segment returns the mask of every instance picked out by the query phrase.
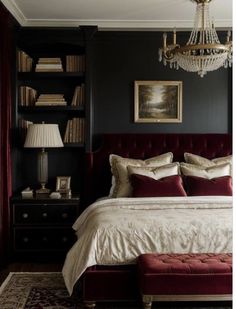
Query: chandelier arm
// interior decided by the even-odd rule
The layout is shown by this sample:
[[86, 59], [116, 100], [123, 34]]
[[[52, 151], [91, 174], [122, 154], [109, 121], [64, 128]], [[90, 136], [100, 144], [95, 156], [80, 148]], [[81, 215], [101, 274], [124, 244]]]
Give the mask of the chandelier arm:
[[197, 50], [212, 49], [229, 51], [230, 49], [230, 45], [217, 44], [217, 43], [215, 44], [202, 44], [190, 45], [186, 45], [182, 47], [176, 48], [175, 51], [180, 52], [186, 51]]

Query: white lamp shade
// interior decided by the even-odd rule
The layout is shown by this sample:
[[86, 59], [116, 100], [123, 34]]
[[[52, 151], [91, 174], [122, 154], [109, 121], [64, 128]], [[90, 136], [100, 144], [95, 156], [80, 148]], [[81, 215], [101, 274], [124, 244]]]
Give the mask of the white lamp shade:
[[59, 129], [57, 124], [47, 124], [41, 123], [43, 124], [32, 124], [28, 127], [27, 134], [25, 142], [24, 147], [33, 148], [45, 148], [62, 147], [64, 146], [60, 135]]

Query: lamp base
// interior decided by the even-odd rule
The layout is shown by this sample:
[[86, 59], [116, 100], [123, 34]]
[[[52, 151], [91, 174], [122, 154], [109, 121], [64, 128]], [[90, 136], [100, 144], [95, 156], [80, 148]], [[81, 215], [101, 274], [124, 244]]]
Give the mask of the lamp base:
[[49, 194], [50, 193], [50, 189], [46, 188], [45, 185], [46, 184], [41, 184], [41, 188], [37, 190], [36, 189], [36, 194]]
[[45, 151], [43, 147], [42, 150], [38, 155], [38, 182], [40, 183], [41, 187], [41, 188], [36, 191], [36, 194], [49, 194], [50, 192], [50, 190], [46, 188], [45, 187], [47, 183], [48, 179], [48, 155], [46, 151]]
[[41, 188], [37, 190], [36, 189], [36, 194], [49, 194], [50, 192], [50, 190], [46, 188]]

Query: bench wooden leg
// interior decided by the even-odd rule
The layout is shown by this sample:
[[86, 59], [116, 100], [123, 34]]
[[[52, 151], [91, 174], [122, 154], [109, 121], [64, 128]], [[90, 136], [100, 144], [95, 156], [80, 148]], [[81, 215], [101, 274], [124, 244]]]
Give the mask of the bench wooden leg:
[[144, 309], [151, 309], [152, 305], [152, 296], [148, 295], [143, 295], [142, 300], [143, 298], [143, 305]]
[[151, 309], [152, 305], [152, 302], [143, 302], [144, 309]]
[[96, 306], [96, 302], [92, 301], [84, 301], [84, 307], [88, 309], [94, 309]]

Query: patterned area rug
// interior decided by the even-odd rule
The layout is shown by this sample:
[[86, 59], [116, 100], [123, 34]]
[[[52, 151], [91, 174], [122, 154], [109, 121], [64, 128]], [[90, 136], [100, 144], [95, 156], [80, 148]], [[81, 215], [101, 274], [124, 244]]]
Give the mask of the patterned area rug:
[[[0, 288], [0, 309], [82, 309], [83, 306], [77, 297], [70, 297], [66, 289], [61, 273], [46, 273], [10, 273], [9, 275]], [[205, 309], [228, 309], [233, 308], [229, 305], [222, 305], [221, 303], [205, 305], [198, 304], [190, 305], [185, 303], [171, 304], [164, 303], [166, 304], [153, 304], [153, 309], [157, 308], [162, 309], [181, 309], [179, 308], [188, 309], [192, 308]], [[142, 308], [142, 304], [120, 303], [105, 303], [97, 305], [97, 309], [137, 309]]]

